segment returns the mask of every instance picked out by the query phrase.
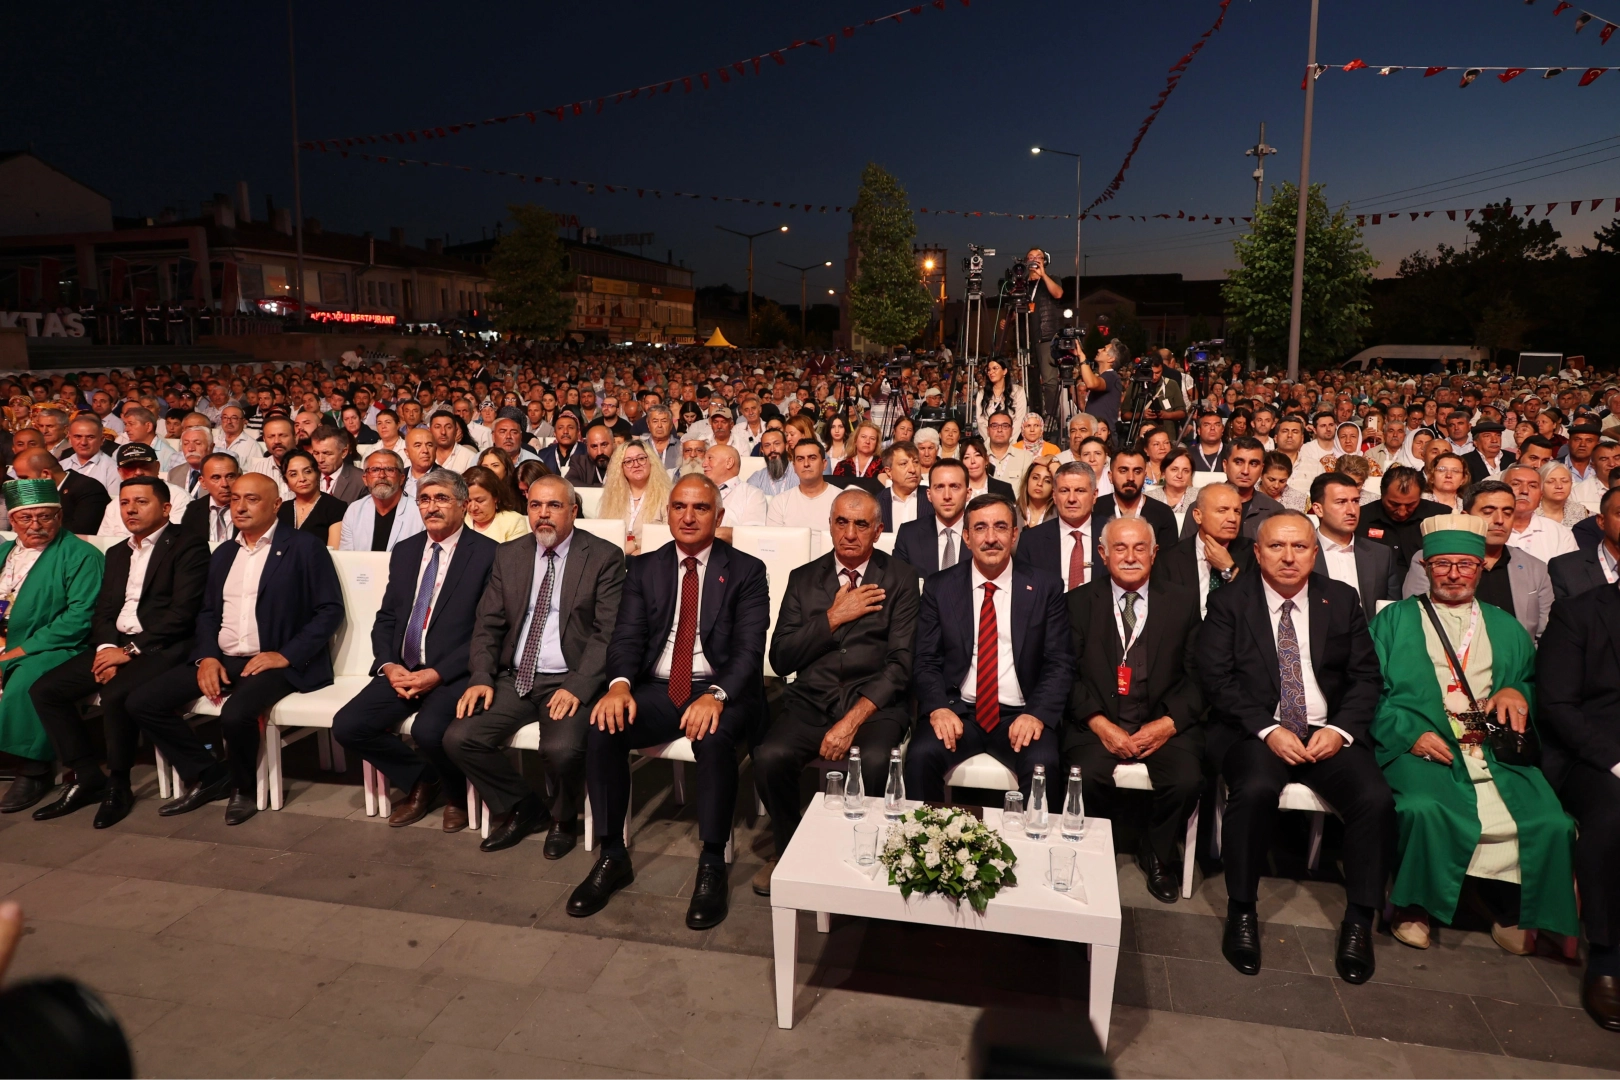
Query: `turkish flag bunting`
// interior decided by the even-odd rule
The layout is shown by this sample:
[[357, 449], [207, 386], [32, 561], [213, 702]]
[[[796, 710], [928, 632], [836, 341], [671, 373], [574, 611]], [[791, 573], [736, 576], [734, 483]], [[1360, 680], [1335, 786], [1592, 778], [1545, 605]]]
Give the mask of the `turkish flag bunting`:
[[1456, 221], [1456, 210], [1446, 210], [1449, 220]]
[[1521, 67], [1509, 68], [1498, 75], [1498, 80], [1504, 84], [1524, 73], [1526, 69]]
[[1342, 71], [1349, 72], [1369, 67], [1361, 58], [1356, 58], [1349, 63], [1343, 66]]
[[1593, 199], [1589, 208], [1591, 210], [1596, 210], [1601, 204], [1603, 200], [1601, 199]]
[[1615, 31], [1620, 28], [1615, 24], [1606, 22], [1603, 28], [1600, 32], [1600, 42], [1606, 44]]
[[1431, 77], [1447, 70], [1447, 66], [1430, 66], [1425, 69], [1424, 78]]
[[1555, 7], [1552, 13], [1555, 17], [1573, 6], [1573, 5], [1565, 0], [1561, 0]]
[[1578, 85], [1582, 87], [1589, 85], [1609, 69], [1605, 67], [1594, 67], [1586, 70], [1579, 80]]

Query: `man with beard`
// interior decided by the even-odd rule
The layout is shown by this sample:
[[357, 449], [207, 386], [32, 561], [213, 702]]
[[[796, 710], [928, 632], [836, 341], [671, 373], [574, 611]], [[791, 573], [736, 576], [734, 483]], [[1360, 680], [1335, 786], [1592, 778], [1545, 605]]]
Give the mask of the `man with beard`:
[[[405, 499], [404, 466], [392, 451], [376, 450], [366, 457], [363, 475], [369, 494], [349, 504], [341, 525], [339, 551], [392, 551], [400, 541], [423, 531], [424, 527], [414, 499]], [[425, 478], [418, 482], [418, 493]]]
[[492, 445], [508, 454], [514, 465], [530, 460], [539, 461], [538, 456], [529, 449], [523, 438], [523, 430], [520, 422], [509, 416], [502, 416], [495, 421], [491, 431]]
[[787, 453], [784, 432], [775, 429], [764, 432], [759, 445], [759, 451], [765, 462], [765, 467], [754, 472], [745, 482], [757, 488], [768, 497], [773, 497], [798, 486], [798, 476], [791, 466]]
[[1404, 577], [1421, 545], [1421, 522], [1426, 518], [1449, 512], [1446, 506], [1423, 498], [1424, 482], [1421, 473], [1410, 467], [1397, 465], [1383, 474], [1380, 500], [1363, 507], [1356, 531], [1357, 536], [1367, 538], [1393, 548], [1398, 572]]
[[616, 446], [614, 437], [610, 428], [599, 422], [592, 425], [586, 433], [584, 442], [585, 452], [574, 456], [565, 475], [575, 487], [601, 487], [605, 479], [607, 468]]
[[678, 479], [683, 476], [703, 474], [703, 465], [708, 443], [706, 438], [688, 434], [680, 443], [681, 460], [675, 471], [673, 479]]
[[1177, 526], [1173, 511], [1165, 503], [1144, 497], [1143, 489], [1146, 472], [1146, 457], [1141, 450], [1132, 448], [1116, 452], [1110, 465], [1111, 492], [1098, 498], [1095, 505], [1099, 528], [1115, 517], [1143, 517], [1153, 526], [1156, 543], [1166, 550], [1177, 541]]
[[292, 498], [290, 491], [286, 486], [282, 471], [282, 463], [285, 457], [296, 445], [296, 431], [291, 421], [283, 415], [274, 415], [265, 418], [261, 434], [266, 454], [250, 462], [242, 462], [243, 472], [268, 476], [276, 485], [282, 499]]
[[579, 452], [580, 424], [577, 416], [572, 412], [560, 412], [554, 421], [555, 442], [539, 451], [538, 455], [541, 462], [556, 475], [565, 475], [570, 467], [573, 457]]

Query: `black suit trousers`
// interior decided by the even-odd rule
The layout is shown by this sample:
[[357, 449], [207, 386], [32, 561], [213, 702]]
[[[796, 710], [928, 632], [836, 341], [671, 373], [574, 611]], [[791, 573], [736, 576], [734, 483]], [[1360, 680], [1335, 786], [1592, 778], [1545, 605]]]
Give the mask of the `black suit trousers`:
[[[842, 717], [817, 712], [806, 703], [788, 699], [760, 745], [753, 753], [756, 783], [772, 823], [777, 856], [783, 854], [801, 818], [800, 775], [807, 765], [821, 756], [820, 747], [827, 730]], [[853, 745], [861, 750], [863, 788], [867, 795], [882, 795], [886, 786], [889, 754], [904, 739], [905, 727], [899, 719], [876, 713], [857, 729]]]
[[513, 763], [506, 748], [514, 733], [531, 723], [540, 723], [539, 752], [550, 792], [549, 808], [554, 820], [567, 823], [577, 818], [583, 794], [587, 728], [594, 701], [582, 701], [574, 715], [553, 721], [547, 708], [550, 698], [566, 679], [566, 673], [538, 674], [527, 698], [518, 696], [511, 673], [497, 677], [491, 707], [455, 722], [444, 740], [448, 754], [473, 783], [493, 814], [507, 815], [531, 790]]
[[1342, 817], [1344, 829], [1343, 857], [1347, 899], [1353, 903], [1381, 909], [1395, 848], [1396, 822], [1393, 796], [1370, 748], [1360, 742], [1345, 747], [1328, 760], [1290, 767], [1261, 739], [1247, 736], [1234, 743], [1226, 753], [1220, 770], [1229, 788], [1223, 820], [1223, 858], [1229, 898], [1242, 902], [1256, 902], [1258, 882], [1265, 865], [1281, 790], [1290, 782], [1302, 783], [1320, 795]]
[[[467, 686], [468, 678], [440, 685], [417, 699], [401, 699], [385, 676], [378, 676], [334, 715], [332, 735], [345, 749], [355, 753], [384, 773], [390, 784], [408, 793], [420, 779], [441, 781], [447, 801], [456, 802], [464, 797], [465, 778], [444, 751], [445, 734], [455, 717], [456, 703]], [[397, 727], [414, 714], [411, 736], [416, 748], [414, 752], [397, 733]]]
[[[128, 713], [190, 786], [207, 774], [211, 779], [220, 763], [179, 711], [200, 696], [196, 667], [188, 662], [174, 668], [132, 692], [127, 700]], [[241, 671], [251, 657], [225, 656], [222, 661], [230, 682], [221, 688], [229, 693], [221, 707], [220, 722], [228, 757], [228, 764], [238, 794], [247, 795], [257, 790], [257, 764], [261, 738], [259, 718], [283, 698], [294, 692], [283, 667], [243, 677]]]
[[153, 651], [134, 656], [118, 668], [110, 682], [98, 685], [91, 673], [96, 650], [83, 652], [41, 676], [30, 688], [30, 697], [60, 761], [82, 775], [97, 767], [100, 758], [89, 732], [89, 725], [79, 712], [79, 702], [96, 694], [100, 694], [107, 764], [114, 771], [126, 771], [133, 768], [138, 732], [126, 706], [131, 692], [184, 662], [189, 646], [182, 644], [169, 649]]
[[907, 798], [940, 803], [945, 799], [945, 775], [957, 764], [979, 754], [989, 754], [1017, 775], [1019, 788], [1028, 799], [1035, 766], [1044, 765], [1047, 778], [1047, 802], [1050, 810], [1061, 810], [1063, 785], [1056, 775], [1060, 754], [1056, 729], [1047, 728], [1021, 752], [1014, 752], [1009, 740], [1011, 722], [1024, 712], [1023, 707], [1001, 706], [1001, 721], [991, 732], [986, 732], [976, 723], [972, 704], [957, 702], [954, 709], [962, 721], [963, 731], [956, 741], [956, 749], [950, 751], [935, 732], [927, 716], [919, 717], [906, 755], [905, 774]]
[[[664, 744], [684, 736], [679, 720], [687, 705], [707, 691], [696, 686], [690, 700], [677, 707], [670, 699], [666, 681], [648, 680], [632, 690], [637, 710], [635, 722], [618, 732], [607, 732], [591, 724], [588, 730], [586, 772], [587, 789], [593, 806], [594, 828], [598, 837], [618, 841], [622, 834], [630, 795], [629, 751]], [[739, 783], [737, 749], [746, 743], [748, 720], [746, 711], [735, 702], [723, 707], [716, 730], [693, 743], [697, 777], [697, 814], [701, 842], [725, 844], [731, 836]]]
[[1581, 901], [1581, 914], [1588, 938], [1594, 945], [1620, 946], [1620, 779], [1584, 761], [1576, 761], [1557, 792], [1565, 808], [1576, 819], [1579, 829], [1575, 849], [1574, 868]]
[[[1175, 864], [1177, 844], [1202, 793], [1203, 732], [1196, 728], [1173, 736], [1140, 763], [1146, 766], [1153, 791], [1147, 838], [1155, 856], [1166, 866]], [[1083, 797], [1087, 815], [1114, 819], [1115, 789], [1112, 772], [1120, 762], [1089, 729], [1072, 735], [1064, 754], [1064, 767], [1081, 767]], [[1066, 770], [1062, 783], [1067, 785]]]

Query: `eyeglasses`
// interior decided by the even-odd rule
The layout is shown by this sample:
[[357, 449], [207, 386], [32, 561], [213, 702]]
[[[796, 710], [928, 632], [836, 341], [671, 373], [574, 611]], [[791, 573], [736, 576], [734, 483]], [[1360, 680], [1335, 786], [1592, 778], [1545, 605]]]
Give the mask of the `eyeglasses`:
[[1438, 559], [1426, 560], [1426, 565], [1435, 573], [1440, 576], [1453, 575], [1468, 577], [1476, 575], [1482, 569], [1482, 563], [1476, 559], [1471, 558], [1460, 560]]
[[436, 495], [423, 493], [418, 495], [416, 501], [419, 506], [429, 506], [445, 508], [456, 505], [458, 501], [452, 496], [441, 494]]
[[33, 512], [20, 511], [10, 514], [10, 521], [16, 525], [24, 527], [40, 524], [47, 524], [55, 520], [59, 514], [59, 510], [53, 509], [52, 510]]
[[381, 475], [398, 474], [403, 471], [397, 466], [380, 466], [378, 467], [369, 467], [364, 470], [363, 475]]

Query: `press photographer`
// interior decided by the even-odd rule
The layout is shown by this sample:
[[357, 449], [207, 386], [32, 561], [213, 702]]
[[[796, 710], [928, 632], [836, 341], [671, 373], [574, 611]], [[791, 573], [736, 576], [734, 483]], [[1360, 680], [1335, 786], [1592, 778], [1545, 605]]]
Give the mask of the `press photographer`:
[[1029, 335], [1037, 365], [1036, 384], [1028, 389], [1030, 411], [1041, 412], [1055, 408], [1058, 400], [1059, 375], [1053, 353], [1053, 341], [1063, 324], [1063, 310], [1060, 302], [1063, 296], [1063, 284], [1047, 274], [1048, 255], [1038, 246], [1026, 252], [1026, 279], [1029, 284], [1033, 310], [1029, 317]]
[[1121, 375], [1116, 369], [1119, 363], [1128, 360], [1128, 349], [1116, 339], [1101, 347], [1094, 358], [1082, 359], [1078, 367], [1078, 379], [1088, 393], [1085, 411], [1112, 432], [1116, 428], [1120, 410], [1122, 391]]
[[1176, 441], [1174, 431], [1187, 417], [1187, 405], [1186, 396], [1179, 373], [1165, 366], [1166, 351], [1160, 350], [1139, 361], [1132, 375], [1132, 389], [1129, 409], [1123, 414], [1126, 418], [1140, 420], [1142, 425], [1152, 424], [1171, 425], [1172, 441]]

